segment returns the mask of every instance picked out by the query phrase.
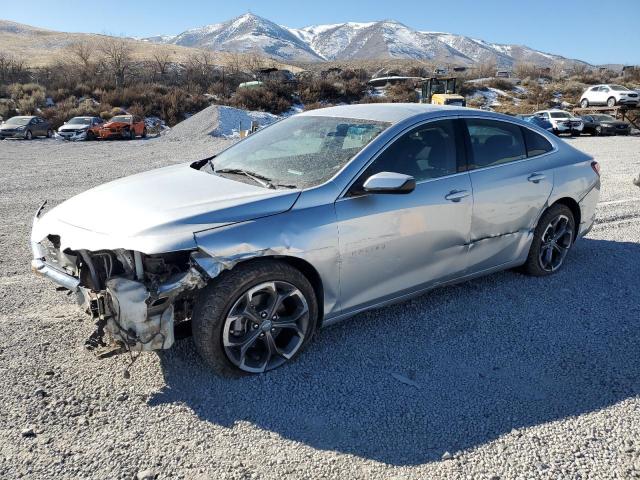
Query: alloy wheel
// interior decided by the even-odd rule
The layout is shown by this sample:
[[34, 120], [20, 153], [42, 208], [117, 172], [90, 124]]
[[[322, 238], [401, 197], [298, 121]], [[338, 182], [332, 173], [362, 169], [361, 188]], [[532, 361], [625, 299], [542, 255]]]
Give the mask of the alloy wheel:
[[542, 237], [542, 241], [538, 258], [541, 268], [548, 272], [553, 272], [559, 269], [571, 247], [573, 239], [573, 229], [568, 217], [564, 215], [559, 215], [552, 220], [545, 229]]
[[308, 303], [303, 293], [292, 284], [282, 281], [263, 282], [249, 289], [236, 300], [226, 317], [222, 332], [222, 343], [227, 358], [236, 366], [245, 372], [256, 373], [264, 372], [278, 367], [294, 356], [303, 344], [310, 327], [310, 320]]

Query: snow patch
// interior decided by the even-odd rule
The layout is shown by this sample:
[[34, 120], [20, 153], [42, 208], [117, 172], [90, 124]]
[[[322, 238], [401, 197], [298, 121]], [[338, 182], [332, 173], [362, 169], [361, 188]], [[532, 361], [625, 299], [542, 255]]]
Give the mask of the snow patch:
[[240, 138], [240, 130], [250, 130], [252, 122], [256, 122], [261, 127], [267, 126], [281, 118], [268, 112], [248, 111], [231, 107], [221, 106], [218, 109], [218, 126], [211, 135], [227, 138]]

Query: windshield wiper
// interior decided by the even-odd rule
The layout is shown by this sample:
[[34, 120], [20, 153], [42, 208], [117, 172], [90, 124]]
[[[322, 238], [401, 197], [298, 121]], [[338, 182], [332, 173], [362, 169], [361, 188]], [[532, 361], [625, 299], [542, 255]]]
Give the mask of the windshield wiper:
[[223, 169], [215, 170], [215, 173], [220, 173], [237, 174], [244, 175], [265, 188], [276, 189], [276, 187], [271, 183], [271, 179], [259, 174], [241, 169], [230, 168], [228, 169]]

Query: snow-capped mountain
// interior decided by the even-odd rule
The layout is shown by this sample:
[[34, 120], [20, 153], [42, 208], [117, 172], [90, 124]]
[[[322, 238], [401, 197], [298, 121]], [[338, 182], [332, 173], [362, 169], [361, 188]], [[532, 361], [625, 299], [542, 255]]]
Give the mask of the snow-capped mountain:
[[309, 62], [339, 60], [416, 59], [458, 65], [471, 65], [479, 63], [495, 62], [499, 67], [511, 67], [518, 62], [527, 62], [549, 67], [557, 63], [583, 63], [579, 61], [537, 51], [525, 46], [496, 44], [456, 34], [418, 31], [398, 22], [391, 20], [363, 23], [348, 22], [339, 24], [319, 25], [296, 29], [278, 25], [264, 18], [249, 13], [228, 21], [189, 30], [176, 36], [160, 36], [144, 39], [150, 42], [166, 43], [231, 52], [254, 52], [285, 61]]
[[[209, 25], [199, 28], [192, 29], [173, 37], [166, 38], [159, 43], [170, 43], [183, 46], [204, 48], [219, 51], [246, 53], [252, 52], [283, 60], [308, 61], [320, 61], [324, 60], [308, 44], [288, 29], [280, 26], [266, 19], [250, 14], [246, 14], [223, 23]], [[155, 41], [160, 37], [152, 37], [144, 40]]]

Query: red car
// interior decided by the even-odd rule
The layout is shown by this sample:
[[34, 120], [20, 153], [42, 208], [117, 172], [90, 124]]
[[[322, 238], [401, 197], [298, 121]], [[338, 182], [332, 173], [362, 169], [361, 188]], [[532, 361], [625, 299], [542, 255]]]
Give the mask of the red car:
[[130, 114], [114, 116], [112, 119], [101, 126], [98, 132], [99, 138], [104, 139], [116, 138], [129, 139], [134, 139], [138, 136], [145, 138], [147, 133], [145, 124], [142, 118]]

